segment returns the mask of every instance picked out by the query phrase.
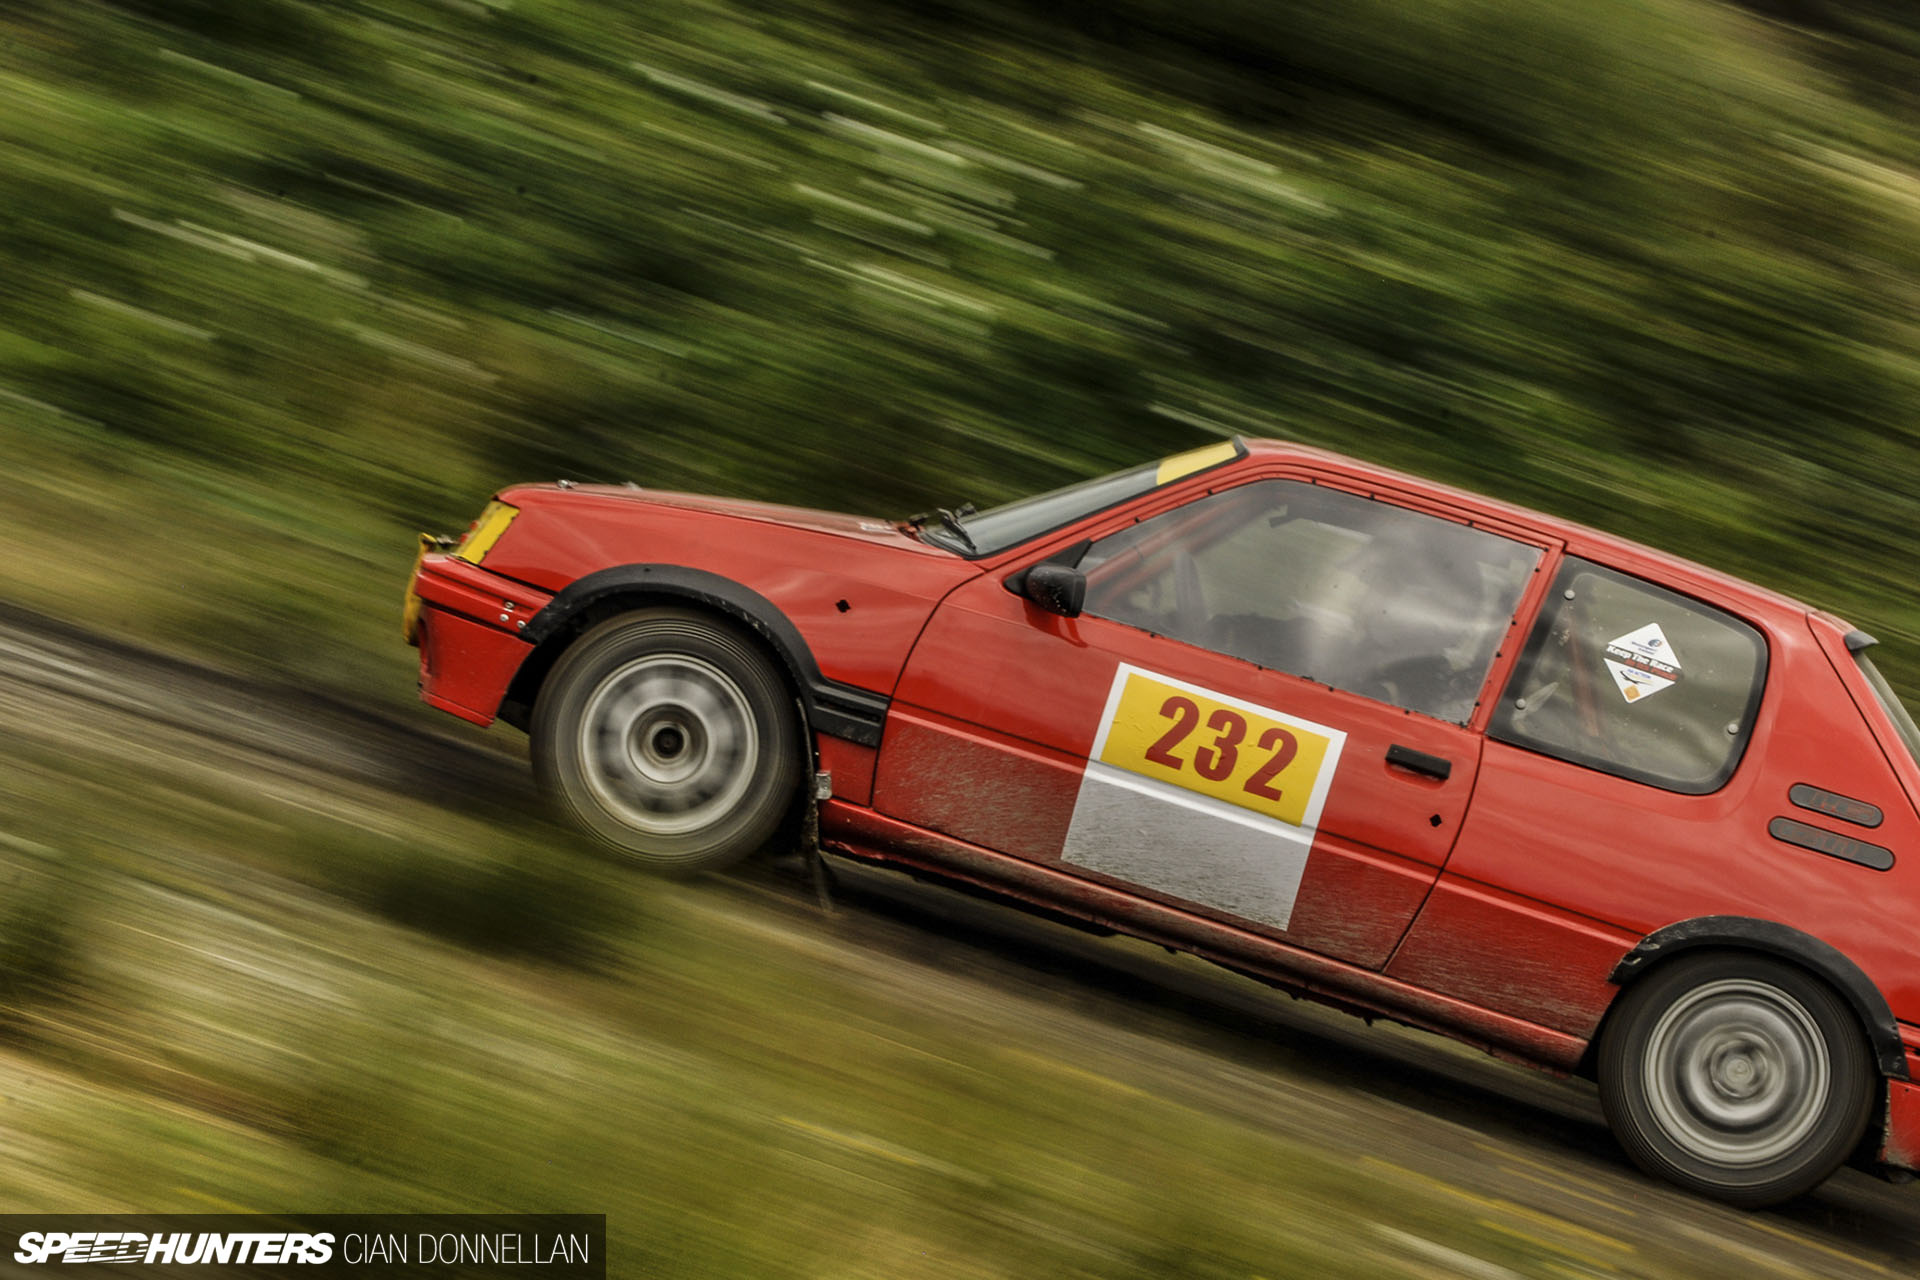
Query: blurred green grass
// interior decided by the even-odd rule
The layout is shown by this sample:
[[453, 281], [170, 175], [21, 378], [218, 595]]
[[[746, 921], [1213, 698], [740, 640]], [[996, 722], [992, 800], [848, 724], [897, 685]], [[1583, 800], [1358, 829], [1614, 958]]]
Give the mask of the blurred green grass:
[[[1339, 1055], [1309, 1032], [1298, 1050], [1147, 1007], [1123, 1025], [1043, 973], [1036, 987], [888, 948], [763, 888], [639, 878], [536, 822], [501, 822], [266, 759], [238, 769], [163, 733], [142, 742], [111, 717], [85, 729], [41, 724], [0, 744], [0, 955], [23, 937], [63, 937], [62, 963], [0, 990], [0, 1202], [11, 1211], [605, 1211], [615, 1276], [1030, 1277], [1424, 1276], [1441, 1259], [1541, 1276], [1608, 1274], [1630, 1260], [1637, 1275], [1732, 1280], [1747, 1264], [1595, 1233], [1558, 1199], [1567, 1185], [1603, 1206], [1577, 1152], [1532, 1207], [1489, 1189], [1471, 1133], [1438, 1116], [1417, 1125], [1466, 1155], [1388, 1140], [1353, 1148], [1356, 1121], [1375, 1137], [1415, 1124], [1398, 1104], [1338, 1085], [1339, 1061], [1290, 1072], [1293, 1055]], [[1464, 1163], [1457, 1183], [1399, 1163]], [[58, 893], [18, 895], [33, 876], [57, 877]], [[511, 885], [515, 911], [502, 913], [484, 886]]]
[[415, 529], [458, 530], [499, 483], [566, 474], [886, 511], [1009, 496], [1232, 431], [1307, 439], [1577, 517], [1785, 588], [1883, 634], [1896, 678], [1920, 686], [1920, 611], [1908, 590], [1920, 513], [1914, 425], [1920, 176], [1913, 168], [1919, 28], [1908, 9], [1869, 0], [1742, 6], [1703, 0], [1454, 0], [1434, 5], [1130, 1], [1109, 5], [863, 0], [439, 3], [428, 0], [22, 0], [0, 20], [0, 504], [7, 511], [5, 594], [90, 624], [389, 703], [408, 698], [413, 674], [391, 616]]

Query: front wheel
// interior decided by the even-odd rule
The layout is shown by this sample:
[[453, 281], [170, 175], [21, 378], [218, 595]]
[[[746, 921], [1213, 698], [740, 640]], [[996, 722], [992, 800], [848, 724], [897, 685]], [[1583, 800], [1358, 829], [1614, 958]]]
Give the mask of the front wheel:
[[541, 687], [529, 728], [533, 765], [541, 787], [562, 812], [598, 839], [650, 869], [679, 875], [723, 869], [757, 850], [773, 836], [792, 805], [800, 781], [799, 732], [790, 697], [778, 674], [757, 647], [719, 621], [688, 610], [661, 608], [628, 613], [597, 625], [568, 648]]
[[1601, 1040], [1598, 1062], [1600, 1098], [1610, 1126], [1629, 1155], [1647, 1172], [1741, 1208], [1779, 1203], [1810, 1190], [1834, 1173], [1859, 1143], [1872, 1110], [1876, 1083], [1866, 1041], [1850, 1010], [1829, 986], [1798, 968], [1763, 957], [1720, 952], [1677, 960], [1627, 989]]

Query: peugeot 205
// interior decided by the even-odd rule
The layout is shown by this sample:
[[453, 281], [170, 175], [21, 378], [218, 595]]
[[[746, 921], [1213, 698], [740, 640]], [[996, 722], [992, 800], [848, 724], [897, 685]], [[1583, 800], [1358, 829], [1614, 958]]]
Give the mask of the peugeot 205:
[[1897, 1179], [1920, 1162], [1920, 732], [1868, 656], [1872, 638], [1835, 617], [1673, 556], [1530, 511], [1302, 446], [1235, 440], [991, 509], [892, 521], [648, 489], [558, 482], [502, 490], [461, 540], [424, 538], [405, 613], [427, 703], [482, 726], [500, 719], [527, 732], [537, 779], [570, 821], [642, 866], [678, 874], [726, 868], [812, 815], [826, 852], [932, 875], [1194, 954], [1287, 990], [1446, 1034], [1548, 1070], [1592, 1076], [1619, 1143], [1645, 1171], [1740, 1206], [1774, 1203], [1811, 1189], [1848, 1161]]

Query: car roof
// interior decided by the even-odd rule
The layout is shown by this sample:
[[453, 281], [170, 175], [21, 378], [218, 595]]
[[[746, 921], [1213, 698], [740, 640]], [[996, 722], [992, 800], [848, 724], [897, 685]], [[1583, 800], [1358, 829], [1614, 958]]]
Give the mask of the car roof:
[[1279, 440], [1247, 439], [1247, 464], [1290, 463], [1331, 471], [1364, 483], [1372, 482], [1391, 489], [1402, 489], [1485, 513], [1565, 543], [1570, 554], [1597, 561], [1687, 593], [1709, 598], [1737, 612], [1777, 613], [1804, 616], [1815, 611], [1803, 602], [1724, 572], [1620, 536], [1491, 497], [1312, 446]]

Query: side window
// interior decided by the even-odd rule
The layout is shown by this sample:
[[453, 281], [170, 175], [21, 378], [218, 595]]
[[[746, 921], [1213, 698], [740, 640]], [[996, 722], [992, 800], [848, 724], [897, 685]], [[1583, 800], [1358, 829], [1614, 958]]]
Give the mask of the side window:
[[1764, 685], [1767, 657], [1765, 641], [1753, 627], [1711, 606], [1582, 560], [1569, 558], [1551, 592], [1492, 719], [1489, 734], [1501, 740], [1664, 789], [1693, 795], [1717, 790], [1730, 777], [1745, 748]]
[[1539, 549], [1462, 525], [1304, 482], [1263, 481], [1218, 492], [1135, 525], [1094, 544], [1079, 562], [1089, 581], [1085, 612], [1457, 723], [1467, 721], [1523, 588], [1540, 557]]

